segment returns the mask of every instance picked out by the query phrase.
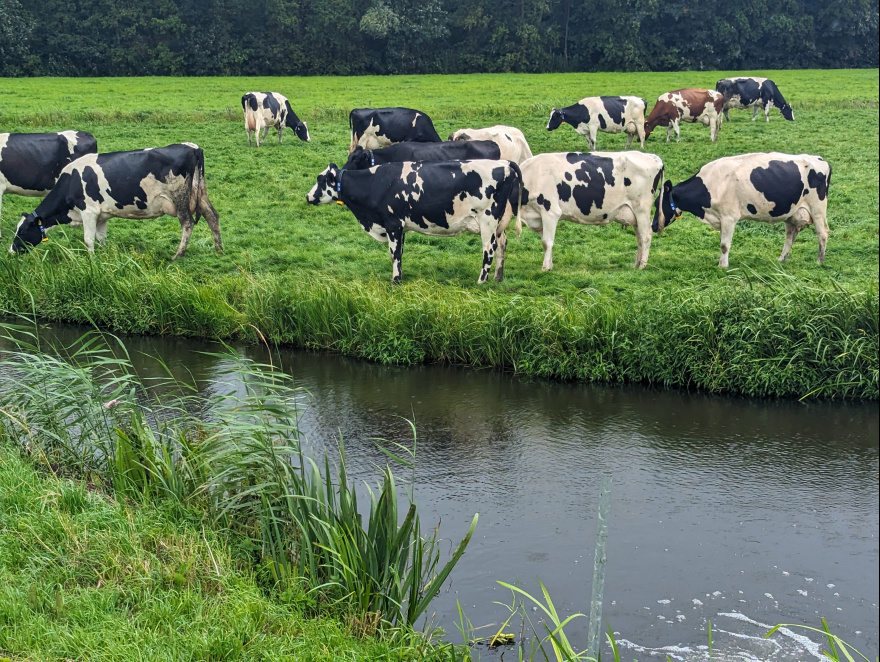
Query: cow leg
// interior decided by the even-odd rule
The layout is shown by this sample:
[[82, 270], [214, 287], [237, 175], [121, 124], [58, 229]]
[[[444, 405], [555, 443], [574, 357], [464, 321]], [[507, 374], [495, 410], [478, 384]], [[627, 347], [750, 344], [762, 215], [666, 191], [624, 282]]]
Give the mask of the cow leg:
[[401, 282], [402, 270], [401, 261], [402, 263], [402, 254], [405, 237], [402, 224], [395, 226], [390, 224], [386, 229], [389, 250], [392, 262], [392, 284], [398, 284]]
[[789, 254], [791, 248], [800, 230], [796, 222], [786, 221], [786, 236], [783, 251], [777, 261], [785, 262]]
[[721, 220], [720, 241], [721, 253], [718, 266], [721, 268], [727, 268], [729, 264], [729, 254], [736, 222], [727, 220]]
[[177, 251], [171, 260], [175, 260], [184, 255], [188, 246], [189, 241], [195, 224], [195, 220], [189, 211], [186, 205], [178, 205], [178, 218], [180, 222], [182, 234], [180, 244]]
[[[2, 220], [2, 206], [3, 196], [5, 192], [5, 187], [0, 187], [0, 220]], [[2, 237], [2, 226], [0, 226], [0, 237]]]
[[283, 136], [284, 124], [282, 124], [277, 127], [277, 130], [279, 143], [282, 143]]
[[631, 146], [631, 144], [633, 140], [633, 133], [629, 132], [627, 132], [627, 140], [626, 149], [629, 150]]
[[730, 121], [729, 114], [729, 109], [725, 107], [723, 110], [723, 114], [725, 119], [725, 121]]
[[499, 244], [498, 235], [498, 223], [490, 216], [479, 221], [480, 227], [480, 231], [483, 247], [483, 259], [481, 271], [478, 280], [478, 284], [485, 283], [488, 278], [488, 275]]
[[548, 271], [553, 269], [552, 251], [555, 239], [555, 233], [557, 228], [559, 216], [548, 216], [546, 217], [542, 214], [541, 218], [542, 222], [542, 244], [544, 248], [544, 259], [542, 267], [542, 271]]
[[819, 248], [817, 264], [822, 264], [825, 258], [826, 246], [829, 233], [829, 229], [827, 221], [826, 210], [821, 208], [811, 214], [813, 221], [814, 227], [816, 231]]
[[645, 133], [644, 122], [636, 122], [636, 131], [639, 138], [642, 150], [644, 150], [646, 137]]
[[769, 117], [771, 108], [771, 104], [768, 103], [764, 105], [765, 121], [769, 123]]
[[757, 104], [753, 106], [753, 114], [752, 121], [755, 121], [756, 118], [758, 113], [758, 104]]
[[106, 240], [108, 219], [99, 219], [96, 224], [96, 238], [100, 245], [103, 246]]
[[666, 126], [667, 136], [666, 142], [669, 143], [670, 141], [671, 132], [672, 128], [672, 124], [671, 123]]
[[718, 117], [710, 117], [710, 139], [712, 142], [716, 142], [718, 138]]
[[90, 254], [94, 252], [94, 244], [97, 231], [97, 215], [90, 213], [82, 213], [81, 215], [84, 234], [84, 242]]
[[680, 142], [680, 122], [677, 118], [673, 123], [674, 130], [676, 135], [676, 142]]
[[591, 151], [595, 150], [597, 134], [597, 128], [591, 125], [588, 130], [588, 150]]
[[219, 215], [208, 198], [204, 181], [202, 180], [200, 186], [197, 210], [205, 219], [212, 233], [216, 252], [222, 252], [223, 248], [219, 225]]

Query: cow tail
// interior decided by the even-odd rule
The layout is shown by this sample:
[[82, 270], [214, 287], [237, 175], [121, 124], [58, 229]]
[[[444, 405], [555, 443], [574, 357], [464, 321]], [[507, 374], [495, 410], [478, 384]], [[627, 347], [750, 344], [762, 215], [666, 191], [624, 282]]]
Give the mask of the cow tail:
[[516, 237], [519, 239], [522, 229], [522, 223], [520, 219], [519, 210], [523, 187], [523, 181], [521, 169], [517, 163], [510, 161], [511, 170], [514, 172], [516, 181], [514, 186], [512, 186], [508, 194], [508, 201], [511, 206], [512, 212], [517, 217], [516, 226]]
[[190, 208], [192, 211], [195, 222], [198, 222], [202, 216], [202, 208], [205, 203], [211, 205], [207, 199], [207, 195], [205, 183], [204, 158], [204, 152], [200, 147], [195, 150], [196, 156], [196, 163], [192, 174], [191, 191], [191, 199]]
[[663, 207], [665, 192], [665, 164], [661, 164], [661, 168], [659, 174], [659, 194], [656, 211], [658, 222], [658, 228], [657, 233], [660, 234], [665, 227], [665, 218], [663, 214]]

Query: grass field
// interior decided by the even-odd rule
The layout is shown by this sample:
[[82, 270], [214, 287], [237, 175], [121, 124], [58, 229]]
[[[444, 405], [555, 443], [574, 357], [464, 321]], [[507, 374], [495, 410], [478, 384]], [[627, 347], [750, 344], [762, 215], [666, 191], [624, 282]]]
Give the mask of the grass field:
[[[718, 270], [719, 235], [688, 214], [654, 239], [647, 270], [634, 271], [635, 234], [615, 224], [602, 228], [561, 223], [554, 248], [554, 271], [543, 273], [540, 237], [524, 229], [521, 239], [510, 238], [504, 283], [476, 286], [481, 256], [478, 237], [434, 238], [410, 234], [403, 257], [403, 285], [393, 289], [387, 248], [368, 237], [344, 207], [308, 207], [304, 196], [328, 162], [344, 163], [349, 140], [347, 112], [352, 107], [401, 105], [429, 112], [441, 137], [458, 128], [506, 124], [521, 128], [535, 153], [585, 150], [587, 141], [566, 125], [552, 133], [545, 130], [549, 110], [591, 94], [637, 94], [652, 103], [660, 93], [681, 87], [711, 87], [730, 72], [315, 78], [4, 79], [0, 84], [0, 131], [91, 130], [103, 152], [194, 141], [205, 150], [209, 194], [220, 215], [225, 252], [215, 256], [207, 226], [198, 225], [185, 259], [169, 264], [180, 236], [176, 218], [148, 221], [110, 220], [107, 246], [94, 261], [81, 256], [82, 229], [58, 229], [31, 257], [0, 257], [0, 310], [35, 311], [44, 318], [97, 322], [122, 331], [256, 338], [252, 324], [277, 341], [392, 362], [448, 360], [562, 378], [661, 383], [759, 395], [877, 397], [878, 167], [878, 78], [875, 70], [749, 72], [773, 78], [794, 108], [793, 124], [773, 110], [770, 123], [749, 121], [750, 113], [734, 110], [715, 144], [701, 125], [683, 125], [681, 143], [665, 143], [662, 129], [650, 138], [646, 148], [664, 158], [667, 177], [678, 183], [714, 158], [756, 150], [820, 154], [834, 166], [828, 209], [831, 232], [825, 264], [816, 266], [817, 245], [811, 228], [800, 235], [785, 266], [778, 264], [785, 228], [744, 221], [735, 232], [728, 271]], [[282, 145], [270, 138], [259, 150], [247, 146], [239, 102], [242, 92], [271, 89], [285, 94], [311, 131], [312, 143], [301, 143], [288, 130]], [[10, 241], [20, 214], [36, 207], [36, 200], [5, 196], [0, 224], [4, 242]], [[625, 137], [599, 134], [598, 150], [622, 150]]]

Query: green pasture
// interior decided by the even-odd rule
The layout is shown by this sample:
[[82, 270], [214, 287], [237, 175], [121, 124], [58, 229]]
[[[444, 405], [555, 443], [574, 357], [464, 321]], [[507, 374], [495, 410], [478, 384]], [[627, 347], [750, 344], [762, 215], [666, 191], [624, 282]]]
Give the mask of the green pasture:
[[[192, 140], [205, 149], [208, 192], [220, 215], [225, 253], [215, 255], [207, 226], [198, 224], [185, 259], [169, 263], [179, 240], [179, 223], [170, 217], [148, 221], [110, 220], [107, 247], [91, 262], [82, 254], [82, 229], [55, 229], [51, 240], [26, 257], [0, 256], [0, 277], [17, 283], [0, 291], [0, 308], [73, 321], [92, 321], [128, 331], [256, 338], [251, 323], [279, 341], [395, 362], [453, 360], [566, 378], [650, 381], [754, 394], [801, 395], [817, 390], [827, 396], [877, 397], [877, 338], [878, 220], [878, 79], [876, 70], [747, 72], [772, 77], [794, 108], [796, 122], [786, 122], [775, 109], [769, 123], [749, 120], [751, 112], [733, 111], [713, 144], [706, 126], [683, 125], [681, 143], [667, 143], [660, 128], [645, 147], [663, 158], [667, 177], [675, 183], [692, 175], [706, 162], [724, 156], [760, 150], [819, 154], [833, 165], [828, 211], [831, 232], [825, 264], [816, 265], [817, 246], [812, 228], [800, 234], [786, 265], [776, 262], [784, 241], [784, 226], [742, 222], [734, 235], [728, 271], [718, 270], [719, 235], [688, 214], [654, 239], [647, 269], [635, 271], [636, 240], [633, 232], [613, 223], [604, 228], [560, 224], [554, 249], [554, 272], [542, 272], [541, 238], [525, 228], [519, 240], [510, 234], [504, 282], [476, 286], [482, 256], [478, 237], [434, 238], [408, 234], [403, 257], [403, 285], [393, 289], [388, 249], [365, 234], [349, 211], [339, 206], [310, 207], [304, 200], [317, 175], [329, 162], [344, 163], [349, 142], [347, 112], [353, 107], [398, 105], [418, 108], [430, 114], [441, 137], [458, 128], [508, 124], [522, 129], [534, 153], [585, 150], [587, 141], [566, 125], [551, 133], [545, 129], [550, 109], [598, 94], [636, 94], [652, 103], [660, 93], [681, 87], [713, 87], [716, 80], [736, 72], [713, 72], [293, 78], [3, 79], [0, 83], [0, 131], [88, 130], [97, 137], [100, 151], [126, 150]], [[695, 374], [621, 366], [613, 348], [597, 352], [616, 369], [554, 369], [536, 355], [524, 358], [512, 350], [503, 360], [451, 352], [416, 335], [408, 313], [390, 327], [400, 337], [380, 351], [340, 329], [318, 332], [301, 329], [302, 305], [328, 307], [361, 290], [377, 309], [449, 305], [456, 309], [527, 308], [536, 319], [584, 298], [614, 318], [637, 309], [670, 316], [669, 306], [696, 306], [721, 324], [738, 324], [718, 307], [749, 290], [748, 310], [773, 309], [779, 296], [862, 297], [865, 320], [855, 320], [855, 333], [834, 356], [854, 361], [846, 381], [862, 385], [840, 390], [839, 366], [829, 373], [828, 350], [804, 340], [816, 356], [810, 361], [824, 374], [784, 386], [772, 369], [751, 387], [732, 378], [714, 382]], [[272, 136], [258, 149], [247, 146], [240, 107], [242, 92], [269, 89], [285, 94], [309, 128], [313, 141], [304, 144], [287, 130], [282, 145]], [[34, 210], [37, 200], [5, 195], [0, 223], [5, 249], [21, 213]], [[180, 313], [158, 312], [148, 284], [181, 287], [179, 300], [164, 303]], [[710, 336], [692, 345], [720, 370], [732, 364]], [[213, 319], [194, 324], [184, 301], [215, 299]], [[128, 280], [130, 303], [107, 296], [108, 274]], [[623, 150], [626, 136], [599, 133], [598, 150]], [[653, 340], [630, 337], [631, 344], [648, 343], [657, 357], [669, 349], [659, 327]], [[851, 341], [867, 342], [867, 350], [853, 353]], [[357, 303], [339, 305], [357, 318]], [[744, 364], [738, 368], [745, 376], [755, 367]], [[782, 330], [791, 322], [774, 318]], [[803, 310], [817, 312], [811, 300]], [[694, 331], [680, 331], [686, 342]]]

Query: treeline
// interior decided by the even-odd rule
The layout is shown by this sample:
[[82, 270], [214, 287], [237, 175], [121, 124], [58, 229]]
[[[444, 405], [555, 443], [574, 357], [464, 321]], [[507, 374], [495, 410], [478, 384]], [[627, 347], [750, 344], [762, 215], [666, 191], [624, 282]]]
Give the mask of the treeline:
[[332, 75], [430, 73], [825, 68], [878, 67], [878, 4], [876, 0], [525, 0], [0, 0], [0, 76], [278, 75]]

